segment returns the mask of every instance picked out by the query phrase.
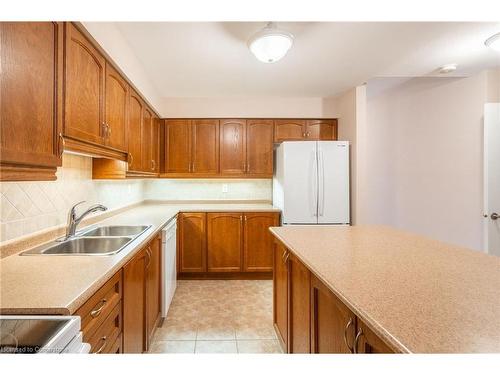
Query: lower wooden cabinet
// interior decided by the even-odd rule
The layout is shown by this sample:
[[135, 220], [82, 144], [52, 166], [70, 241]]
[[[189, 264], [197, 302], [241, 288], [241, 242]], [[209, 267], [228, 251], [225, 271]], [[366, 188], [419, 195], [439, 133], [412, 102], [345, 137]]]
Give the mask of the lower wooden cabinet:
[[160, 291], [161, 273], [160, 237], [157, 236], [126, 264], [123, 268], [123, 351], [126, 353], [141, 353], [148, 350], [150, 341], [159, 320], [161, 301]]
[[216, 213], [179, 213], [178, 218], [178, 270], [180, 278], [210, 278], [217, 274], [217, 278], [270, 278], [273, 267], [273, 241], [268, 227], [279, 225], [279, 212], [218, 212]]
[[351, 353], [395, 353], [392, 349], [365, 324], [362, 319], [358, 317], [318, 278], [293, 254], [280, 242], [276, 240], [274, 246], [273, 305], [274, 326], [283, 350], [288, 353], [330, 353], [334, 354]]

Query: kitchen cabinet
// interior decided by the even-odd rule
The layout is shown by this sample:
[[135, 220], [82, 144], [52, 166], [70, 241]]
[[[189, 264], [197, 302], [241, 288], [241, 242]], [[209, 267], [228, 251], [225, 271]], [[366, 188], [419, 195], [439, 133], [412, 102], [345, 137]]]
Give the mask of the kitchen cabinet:
[[273, 174], [273, 120], [247, 120], [246, 129], [246, 175], [267, 177], [271, 177]]
[[129, 101], [129, 119], [127, 129], [129, 141], [128, 156], [128, 172], [140, 172], [142, 168], [142, 145], [143, 109], [144, 105], [143, 102], [139, 96], [134, 90], [130, 90]]
[[141, 145], [142, 149], [141, 154], [142, 158], [141, 169], [142, 172], [152, 172], [154, 169], [153, 148], [152, 150], [153, 115], [152, 111], [143, 103], [142, 119], [141, 141]]
[[190, 139], [191, 129], [191, 120], [166, 120], [164, 125], [165, 129], [165, 139], [164, 162], [164, 171], [167, 175], [188, 174], [191, 170], [191, 144]]
[[221, 120], [220, 127], [220, 171], [222, 175], [243, 175], [246, 171], [246, 120], [238, 119], [227, 119]]
[[158, 236], [152, 240], [146, 250], [149, 254], [149, 261], [146, 266], [147, 271], [146, 290], [146, 317], [147, 343], [151, 342], [152, 338], [161, 316], [161, 246], [161, 237]]
[[311, 323], [310, 317], [311, 305], [311, 273], [302, 263], [297, 257], [292, 254], [288, 257], [288, 315], [288, 327], [289, 331], [288, 344], [288, 351], [291, 353], [311, 353], [310, 341]]
[[146, 291], [145, 282], [147, 275], [147, 271], [146, 267], [148, 262], [147, 248], [142, 248], [123, 268], [123, 283], [124, 287], [123, 296], [123, 349], [124, 353], [143, 353], [146, 349], [146, 328], [145, 324], [146, 304]]
[[206, 249], [206, 213], [179, 213], [178, 218], [178, 272], [193, 273], [199, 273], [206, 272], [207, 268], [206, 258], [207, 254]]
[[279, 213], [267, 212], [257, 212], [255, 213], [244, 213], [243, 240], [243, 271], [250, 272], [272, 272], [273, 266], [273, 238], [268, 228], [274, 226], [279, 226]]
[[311, 353], [351, 353], [354, 336], [356, 321], [356, 317], [345, 304], [344, 304], [316, 277], [312, 275], [311, 282]]
[[382, 354], [386, 354], [395, 353], [365, 324], [361, 319], [357, 319], [357, 327], [356, 336], [353, 342], [354, 350], [355, 353], [365, 353]]
[[129, 96], [129, 85], [125, 80], [113, 67], [109, 62], [106, 62], [105, 81], [105, 122], [103, 131], [105, 136], [106, 145], [112, 148], [125, 152], [128, 150], [127, 128]]
[[0, 110], [0, 181], [39, 180], [55, 180], [56, 167], [62, 164], [63, 141], [62, 137], [63, 61], [64, 37], [63, 24], [58, 22], [0, 22], [0, 59], [2, 67], [0, 78], [1, 105]]
[[153, 165], [152, 172], [159, 175], [160, 169], [160, 162], [159, 158], [160, 146], [160, 141], [161, 137], [160, 132], [160, 119], [155, 115], [153, 116], [152, 137], [151, 135], [152, 141], [152, 153]]
[[239, 213], [223, 213], [207, 213], [207, 272], [237, 272], [241, 270], [241, 258], [242, 238], [243, 214]]
[[297, 120], [290, 119], [286, 120], [274, 120], [274, 142], [278, 143], [283, 141], [324, 140], [337, 140], [337, 119]]
[[285, 353], [288, 352], [288, 259], [290, 252], [279, 242], [275, 242], [274, 253], [273, 292], [273, 321], [276, 333], [282, 348]]
[[193, 120], [191, 124], [191, 173], [195, 174], [210, 175], [214, 175], [218, 173], [219, 169], [219, 120]]

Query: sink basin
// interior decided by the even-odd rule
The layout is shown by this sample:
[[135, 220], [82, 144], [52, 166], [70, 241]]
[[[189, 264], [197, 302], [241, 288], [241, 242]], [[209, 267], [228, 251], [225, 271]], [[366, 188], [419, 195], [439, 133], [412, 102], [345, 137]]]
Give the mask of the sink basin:
[[76, 237], [63, 242], [54, 242], [48, 245], [42, 246], [22, 253], [22, 255], [33, 255], [37, 254], [50, 255], [111, 255], [117, 253], [134, 239], [131, 237]]
[[79, 236], [86, 237], [99, 237], [103, 236], [107, 237], [114, 236], [136, 236], [140, 234], [150, 227], [150, 225], [143, 225], [139, 226], [104, 226], [92, 229], [83, 233]]

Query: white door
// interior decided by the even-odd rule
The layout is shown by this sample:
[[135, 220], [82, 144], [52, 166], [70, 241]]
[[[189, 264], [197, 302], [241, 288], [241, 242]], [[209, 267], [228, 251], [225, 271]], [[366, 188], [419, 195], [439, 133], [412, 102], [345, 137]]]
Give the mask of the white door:
[[500, 256], [500, 216], [500, 177], [500, 103], [485, 103], [484, 124], [484, 188], [484, 204], [485, 208], [484, 212], [485, 228], [485, 249], [490, 254]]
[[325, 224], [346, 224], [350, 223], [349, 185], [349, 143], [344, 141], [333, 142], [331, 141], [320, 141], [318, 144], [318, 182], [319, 186], [318, 193], [318, 223]]
[[283, 150], [284, 184], [283, 189], [284, 193], [283, 216], [283, 224], [317, 224], [317, 161], [316, 142], [300, 142], [285, 142], [280, 146], [285, 148]]

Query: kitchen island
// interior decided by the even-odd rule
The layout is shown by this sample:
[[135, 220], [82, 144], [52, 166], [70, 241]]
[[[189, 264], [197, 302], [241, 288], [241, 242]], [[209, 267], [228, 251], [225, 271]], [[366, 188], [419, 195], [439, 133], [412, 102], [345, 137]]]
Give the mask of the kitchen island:
[[[275, 326], [285, 352], [368, 352], [372, 351], [414, 353], [471, 353], [500, 352], [500, 258], [463, 248], [384, 226], [288, 226], [270, 228], [276, 239], [275, 254], [275, 287], [274, 294]], [[370, 339], [377, 343], [370, 347]], [[326, 336], [321, 330], [329, 330]]]

